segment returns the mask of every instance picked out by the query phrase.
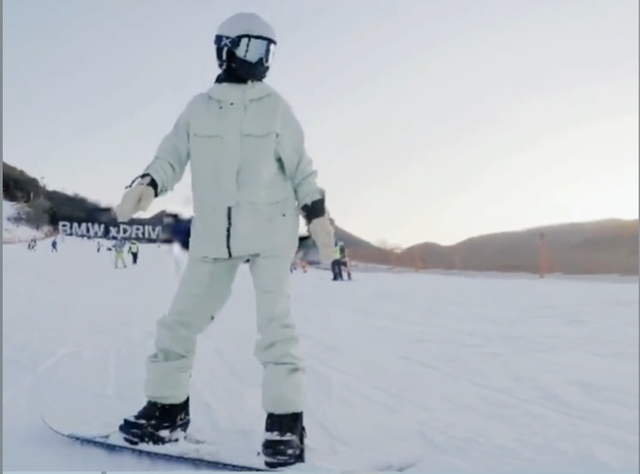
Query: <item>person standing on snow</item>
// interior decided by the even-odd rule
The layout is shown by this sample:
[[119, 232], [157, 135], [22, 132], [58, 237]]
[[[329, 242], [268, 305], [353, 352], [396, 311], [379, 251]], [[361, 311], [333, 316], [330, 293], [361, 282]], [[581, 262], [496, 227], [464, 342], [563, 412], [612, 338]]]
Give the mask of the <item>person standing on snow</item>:
[[116, 269], [120, 268], [119, 265], [121, 263], [123, 268], [127, 268], [124, 254], [124, 250], [127, 243], [121, 238], [117, 238], [112, 247], [114, 255], [114, 265]]
[[128, 253], [131, 255], [132, 259], [132, 265], [137, 265], [138, 261], [139, 253], [139, 246], [137, 242], [135, 241], [130, 241], [128, 249]]
[[331, 263], [332, 281], [343, 281], [342, 265], [341, 258], [341, 253], [340, 248], [336, 240], [334, 251], [333, 259]]
[[136, 213], [147, 209], [155, 198], [169, 192], [182, 178], [186, 165], [190, 162], [194, 213], [187, 266], [168, 312], [158, 321], [154, 353], [147, 358], [145, 390], [147, 402], [137, 414], [124, 419], [119, 429], [129, 443], [165, 444], [188, 430], [190, 422], [189, 388], [197, 336], [205, 330], [227, 301], [239, 266], [248, 259], [255, 290], [258, 334], [255, 355], [263, 366], [262, 405], [266, 415], [262, 452], [267, 467], [281, 467], [304, 461], [304, 365], [301, 357], [297, 332], [290, 313], [290, 264], [298, 243], [298, 219], [301, 214], [320, 250], [321, 259], [329, 263], [333, 254], [334, 232], [325, 204], [325, 192], [316, 182], [316, 172], [305, 148], [303, 130], [289, 104], [274, 89], [263, 82], [271, 66], [276, 40], [274, 29], [257, 14], [237, 13], [221, 23], [215, 38], [215, 49], [220, 72], [211, 88], [190, 101], [160, 145], [152, 162], [129, 186], [115, 212], [119, 221], [127, 221]]
[[333, 276], [332, 279], [334, 281], [342, 281], [344, 280], [342, 268], [346, 268], [348, 279], [351, 280], [352, 278], [349, 260], [346, 251], [346, 247], [343, 241], [336, 241], [334, 251], [334, 258], [331, 264], [331, 268]]

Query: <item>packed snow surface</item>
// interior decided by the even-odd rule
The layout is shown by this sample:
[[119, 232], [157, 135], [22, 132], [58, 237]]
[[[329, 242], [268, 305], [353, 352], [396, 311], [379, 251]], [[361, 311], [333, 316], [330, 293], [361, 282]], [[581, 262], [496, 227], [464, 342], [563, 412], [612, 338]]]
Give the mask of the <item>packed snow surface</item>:
[[[542, 279], [509, 279], [415, 274], [355, 273], [353, 282], [331, 282], [328, 271], [294, 272], [292, 306], [302, 340], [308, 368], [308, 400], [305, 417], [309, 438], [308, 462], [338, 471], [394, 468], [423, 473], [622, 473], [639, 472], [638, 287], [636, 283]], [[3, 245], [3, 470], [15, 470], [189, 470], [192, 466], [78, 445], [49, 431], [40, 420], [43, 412], [54, 414], [71, 426], [104, 425], [113, 429], [121, 417], [141, 407], [144, 359], [151, 350], [156, 319], [167, 309], [178, 281], [170, 249], [143, 244], [138, 267], [114, 270], [111, 252], [96, 253], [95, 243], [68, 238], [56, 255], [45, 246], [32, 253], [22, 246]], [[237, 462], [252, 462], [259, 447], [264, 419], [260, 404], [261, 368], [252, 355], [255, 338], [254, 306], [250, 273], [245, 265], [238, 274], [232, 298], [214, 323], [201, 337], [192, 382], [192, 432], [218, 445], [222, 454]]]

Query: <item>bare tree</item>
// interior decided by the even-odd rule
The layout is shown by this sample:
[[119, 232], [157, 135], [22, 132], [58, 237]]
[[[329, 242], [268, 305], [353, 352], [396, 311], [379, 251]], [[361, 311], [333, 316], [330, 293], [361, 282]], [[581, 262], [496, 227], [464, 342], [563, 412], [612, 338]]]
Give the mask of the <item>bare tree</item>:
[[388, 249], [389, 243], [386, 239], [380, 239], [375, 242], [375, 245], [379, 247], [384, 249]]
[[49, 213], [50, 205], [48, 201], [41, 197], [37, 197], [30, 202], [28, 206], [22, 206], [16, 215], [12, 217], [11, 222], [18, 224], [25, 224], [31, 227], [38, 229], [49, 224]]

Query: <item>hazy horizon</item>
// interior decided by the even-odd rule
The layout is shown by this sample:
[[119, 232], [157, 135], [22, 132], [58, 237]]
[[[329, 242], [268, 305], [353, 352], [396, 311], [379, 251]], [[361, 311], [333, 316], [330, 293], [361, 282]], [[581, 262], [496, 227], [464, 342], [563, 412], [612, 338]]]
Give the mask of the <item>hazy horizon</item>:
[[[428, 0], [400, 3], [378, 0], [363, 3], [308, 0], [304, 2], [276, 1], [125, 0], [4, 0], [3, 5], [3, 160], [43, 180], [47, 187], [75, 192], [108, 205], [116, 205], [124, 188], [150, 161], [159, 143], [191, 96], [210, 87], [217, 72], [212, 42], [218, 23], [236, 11], [256, 11], [275, 26], [280, 42], [268, 81], [290, 100], [305, 129], [309, 153], [315, 161], [332, 216], [340, 227], [371, 242], [383, 240], [405, 246], [427, 241], [448, 245], [476, 235], [564, 223], [611, 218], [638, 219], [639, 187], [638, 3], [633, 0], [579, 0], [524, 2], [513, 0]], [[149, 214], [165, 209], [189, 212], [189, 173], [171, 196], [157, 200]]]

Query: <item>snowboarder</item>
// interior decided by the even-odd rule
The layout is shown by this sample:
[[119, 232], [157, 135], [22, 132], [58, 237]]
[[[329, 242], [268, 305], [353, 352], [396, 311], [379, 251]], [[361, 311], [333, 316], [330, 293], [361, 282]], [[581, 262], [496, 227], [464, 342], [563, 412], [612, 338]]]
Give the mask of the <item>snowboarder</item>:
[[336, 241], [336, 244], [334, 248], [334, 252], [333, 259], [331, 263], [332, 279], [334, 281], [343, 281], [342, 266], [340, 256], [340, 250]]
[[136, 213], [146, 210], [154, 199], [169, 192], [181, 180], [187, 164], [191, 165], [194, 218], [187, 265], [169, 310], [157, 323], [154, 353], [147, 358], [145, 389], [147, 401], [139, 412], [123, 420], [119, 429], [129, 443], [165, 444], [182, 435], [190, 425], [189, 386], [198, 336], [214, 319], [228, 299], [239, 266], [248, 259], [255, 289], [258, 337], [254, 354], [263, 366], [262, 405], [266, 415], [262, 452], [267, 467], [287, 466], [304, 461], [304, 365], [300, 352], [298, 335], [290, 313], [290, 263], [298, 242], [298, 220], [301, 213], [318, 247], [322, 261], [329, 263], [333, 254], [334, 232], [325, 204], [325, 191], [316, 184], [316, 172], [305, 148], [303, 130], [289, 104], [274, 89], [263, 82], [271, 66], [276, 40], [274, 29], [257, 14], [239, 12], [221, 23], [215, 38], [215, 49], [220, 73], [209, 91], [194, 96], [161, 143], [154, 158], [141, 175], [129, 185], [116, 209], [118, 221], [127, 221]]
[[131, 241], [128, 248], [128, 252], [131, 256], [132, 260], [132, 265], [137, 265], [138, 261], [139, 253], [139, 246], [137, 242], [135, 241]]
[[352, 277], [351, 275], [350, 266], [346, 252], [346, 248], [344, 242], [340, 241], [336, 241], [334, 249], [334, 257], [331, 263], [331, 268], [333, 276], [332, 281], [344, 281], [343, 270], [342, 272], [343, 267], [346, 269], [349, 281]]
[[124, 249], [126, 245], [125, 241], [119, 237], [114, 243], [112, 247], [114, 254], [114, 265], [117, 270], [121, 262], [123, 268], [127, 268], [127, 267], [124, 255]]

